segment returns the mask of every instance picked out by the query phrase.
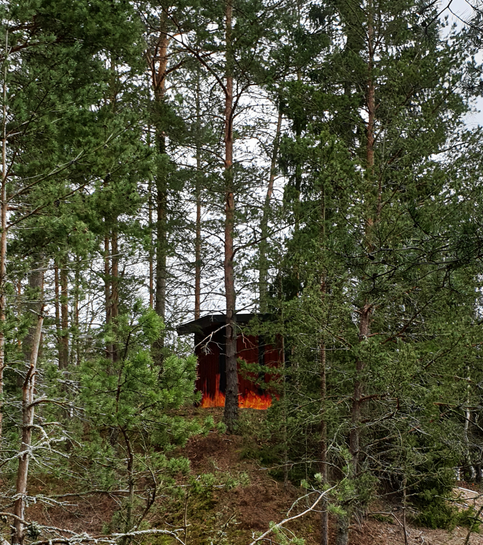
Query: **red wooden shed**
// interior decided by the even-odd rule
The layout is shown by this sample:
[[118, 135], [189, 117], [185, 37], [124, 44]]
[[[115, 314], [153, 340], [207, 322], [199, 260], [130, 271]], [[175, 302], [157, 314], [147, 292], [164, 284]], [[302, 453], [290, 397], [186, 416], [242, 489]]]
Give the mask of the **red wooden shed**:
[[[202, 392], [201, 407], [223, 407], [225, 402], [226, 373], [225, 356], [225, 327], [226, 319], [224, 314], [211, 314], [177, 327], [178, 335], [195, 334], [195, 353], [198, 358], [198, 377], [196, 383], [196, 390]], [[270, 373], [262, 373], [258, 375], [252, 373], [248, 375], [239, 372], [238, 376], [239, 394], [239, 408], [267, 409], [276, 395], [274, 388], [269, 385], [274, 379], [274, 375]], [[279, 350], [272, 345], [266, 344], [261, 336], [247, 335], [239, 331], [237, 338], [237, 357], [248, 363], [256, 363], [269, 367], [279, 367], [281, 359]], [[254, 318], [255, 314], [237, 314], [237, 326], [242, 327]], [[264, 382], [264, 387], [259, 387], [256, 382]]]

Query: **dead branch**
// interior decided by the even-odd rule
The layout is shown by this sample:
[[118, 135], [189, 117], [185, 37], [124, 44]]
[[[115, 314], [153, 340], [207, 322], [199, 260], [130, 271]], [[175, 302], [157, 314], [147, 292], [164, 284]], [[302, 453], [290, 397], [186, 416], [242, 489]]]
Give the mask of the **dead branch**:
[[285, 524], [289, 522], [302, 517], [310, 512], [312, 512], [322, 499], [330, 493], [337, 486], [334, 486], [323, 492], [319, 493], [319, 496], [315, 502], [311, 506], [301, 513], [285, 519], [279, 523], [275, 524], [268, 530], [256, 539], [249, 544], [254, 545], [263, 539], [277, 528], [281, 528]]

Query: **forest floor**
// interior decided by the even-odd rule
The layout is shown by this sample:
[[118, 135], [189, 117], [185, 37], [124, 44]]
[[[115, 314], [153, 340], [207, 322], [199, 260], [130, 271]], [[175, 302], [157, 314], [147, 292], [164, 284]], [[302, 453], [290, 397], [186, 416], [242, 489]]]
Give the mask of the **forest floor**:
[[[214, 431], [205, 436], [195, 436], [177, 453], [190, 459], [192, 477], [208, 473], [213, 475], [214, 484], [209, 494], [190, 493], [176, 499], [161, 499], [158, 507], [152, 509], [147, 521], [151, 527], [172, 529], [181, 527], [180, 537], [186, 545], [249, 545], [258, 536], [269, 529], [271, 523], [277, 523], [294, 514], [305, 510], [311, 504], [308, 498], [300, 499], [304, 494], [303, 490], [291, 484], [285, 485], [273, 477], [268, 467], [263, 467], [257, 459], [249, 455], [254, 447], [252, 441], [247, 449], [247, 435], [225, 435]], [[52, 494], [52, 488], [58, 487], [56, 500], [48, 504], [33, 503], [28, 509], [27, 518], [45, 525], [98, 536], [105, 533], [110, 521], [115, 519], [120, 503], [115, 493], [107, 494], [74, 495], [65, 483], [33, 479], [30, 493]], [[371, 506], [373, 514], [351, 528], [350, 545], [483, 545], [483, 534], [472, 533], [467, 541], [469, 529], [456, 527], [452, 532], [416, 527], [408, 522], [404, 536], [401, 506], [392, 501]], [[307, 545], [320, 544], [319, 513], [312, 512], [288, 524], [287, 532], [305, 539]], [[477, 487], [468, 483], [460, 483], [460, 488], [455, 489], [462, 507], [473, 505], [478, 509], [482, 502]], [[171, 545], [171, 541], [154, 537], [145, 543], [152, 545]], [[331, 544], [335, 542], [334, 520], [330, 521]], [[281, 542], [272, 535], [273, 540], [262, 542], [274, 545]], [[232, 485], [226, 485], [231, 478]]]

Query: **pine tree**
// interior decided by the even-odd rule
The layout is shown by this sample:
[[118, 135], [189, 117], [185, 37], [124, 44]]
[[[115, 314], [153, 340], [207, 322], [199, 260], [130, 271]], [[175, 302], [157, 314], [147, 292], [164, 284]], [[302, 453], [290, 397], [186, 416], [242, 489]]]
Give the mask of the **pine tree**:
[[[366, 449], [374, 437], [365, 423], [396, 416], [401, 402], [396, 386], [384, 380], [397, 374], [400, 393], [402, 382], [412, 380], [403, 371], [402, 353], [406, 349], [423, 355], [428, 325], [434, 321], [434, 310], [454, 297], [447, 278], [468, 274], [458, 265], [459, 272], [449, 272], [457, 261], [458, 245], [453, 243], [449, 231], [456, 225], [445, 212], [449, 203], [441, 197], [459, 186], [446, 152], [455, 133], [464, 141], [462, 116], [468, 108], [466, 57], [467, 40], [453, 35], [451, 44], [441, 39], [437, 20], [429, 9], [423, 16], [433, 22], [425, 28], [417, 6], [410, 2], [384, 3], [370, 1], [362, 5], [352, 2], [337, 2], [311, 12], [319, 21], [334, 20], [333, 44], [319, 68], [310, 70], [307, 77], [287, 86], [286, 112], [294, 118], [294, 138], [283, 142], [284, 159], [294, 173], [294, 246], [303, 261], [291, 275], [295, 285], [293, 296], [313, 287], [309, 273], [322, 277], [322, 306], [338, 292], [343, 296], [320, 325], [326, 332], [320, 342], [322, 363], [328, 341], [349, 352], [331, 355], [331, 366], [351, 378], [336, 388], [345, 397], [351, 387], [352, 406], [348, 418], [347, 440], [351, 459], [351, 475], [362, 498], [361, 486], [371, 465]], [[347, 543], [348, 517], [341, 517], [338, 544]], [[444, 217], [449, 223], [438, 222], [429, 229], [429, 218]], [[313, 251], [321, 229], [324, 233], [319, 251]], [[305, 213], [298, 218], [298, 191]], [[349, 512], [355, 498], [349, 497], [343, 500]], [[441, 321], [449, 316], [440, 312], [438, 326], [444, 337]], [[354, 334], [354, 316], [357, 316], [358, 335]], [[445, 358], [437, 358], [437, 364], [445, 368]], [[469, 273], [473, 287], [477, 277]], [[429, 380], [428, 391], [435, 387]]]

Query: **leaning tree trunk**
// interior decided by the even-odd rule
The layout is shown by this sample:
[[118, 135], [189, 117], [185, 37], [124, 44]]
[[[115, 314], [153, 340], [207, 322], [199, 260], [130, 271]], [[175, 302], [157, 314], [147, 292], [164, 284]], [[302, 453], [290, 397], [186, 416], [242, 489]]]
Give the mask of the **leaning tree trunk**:
[[16, 485], [16, 499], [13, 513], [15, 517], [13, 524], [12, 535], [12, 545], [23, 545], [25, 536], [24, 531], [25, 510], [29, 464], [35, 408], [34, 401], [35, 386], [36, 380], [38, 355], [41, 342], [43, 318], [41, 312], [38, 317], [30, 353], [30, 365], [23, 384], [22, 415], [22, 440], [19, 455], [19, 461]]
[[35, 337], [37, 329], [36, 320], [33, 316], [37, 316], [41, 314], [43, 308], [44, 268], [42, 256], [36, 256], [32, 264], [32, 269], [29, 274], [28, 281], [28, 300], [25, 306], [30, 319], [35, 320], [29, 328], [28, 332], [24, 339], [22, 344], [24, 359], [27, 363], [31, 361], [31, 355], [35, 345]]
[[238, 379], [236, 346], [237, 342], [236, 327], [236, 304], [234, 266], [233, 260], [234, 256], [234, 249], [233, 238], [235, 215], [233, 162], [233, 64], [232, 37], [232, 15], [233, 9], [232, 0], [226, 0], [225, 24], [226, 52], [225, 113], [225, 162], [224, 166], [225, 184], [225, 242], [224, 265], [226, 308], [226, 383], [224, 417], [224, 421], [229, 433], [234, 432], [238, 419]]

